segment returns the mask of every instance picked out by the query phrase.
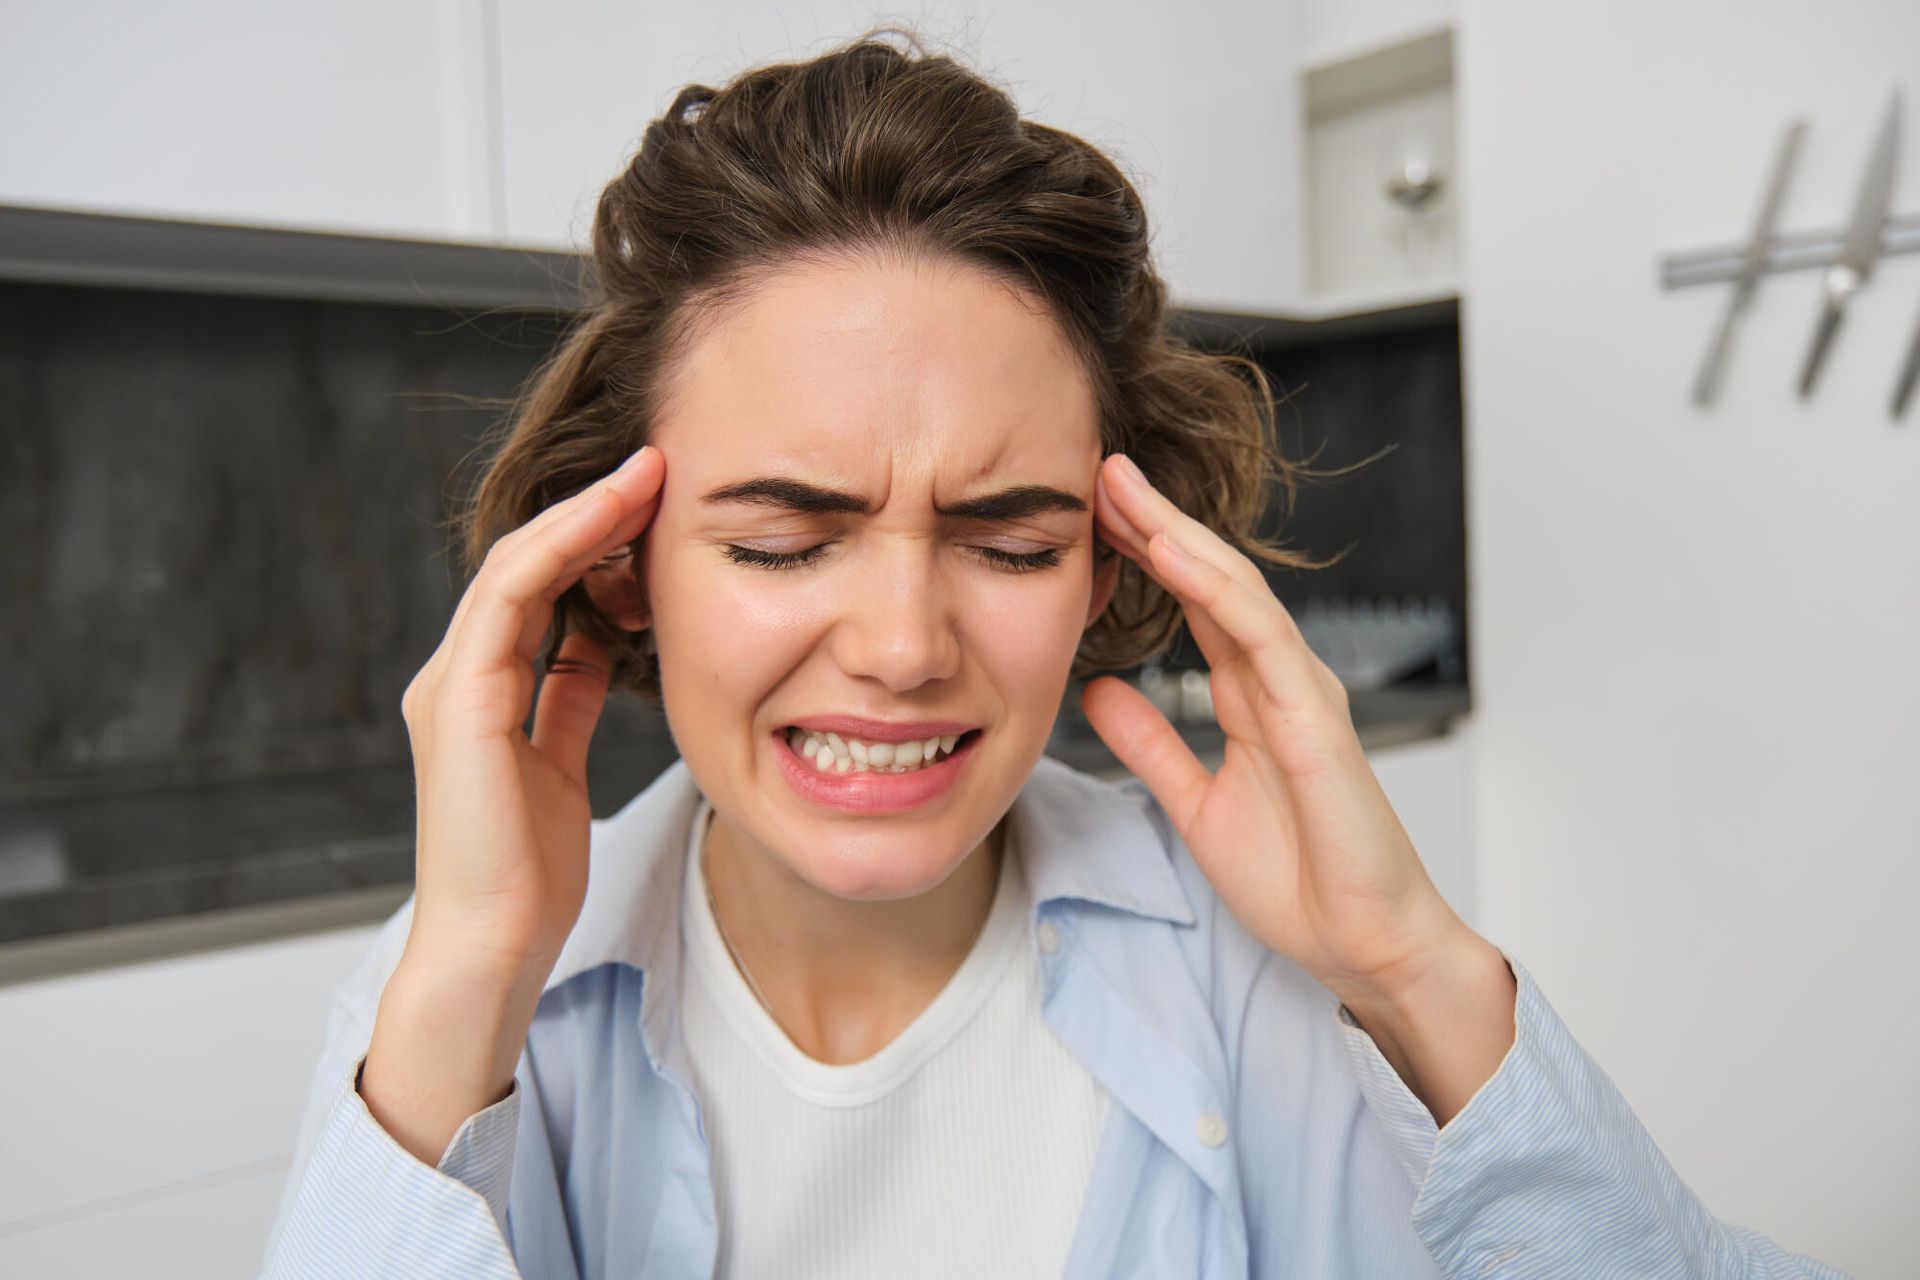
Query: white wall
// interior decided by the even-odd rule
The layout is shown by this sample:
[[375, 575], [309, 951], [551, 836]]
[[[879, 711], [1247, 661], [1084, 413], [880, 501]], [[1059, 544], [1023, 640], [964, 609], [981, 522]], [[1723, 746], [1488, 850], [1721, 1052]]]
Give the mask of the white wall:
[[[1009, 90], [1024, 113], [1084, 137], [1113, 156], [1137, 183], [1154, 227], [1156, 263], [1181, 305], [1258, 313], [1290, 311], [1301, 303], [1300, 123], [1293, 60], [1298, 48], [1296, 1], [1251, 5], [1241, 0], [1052, 0], [1042, 5], [1006, 5], [983, 0], [918, 0], [904, 7], [867, 0], [728, 0], [708, 6], [645, 5], [629, 0], [561, 0], [540, 5], [506, 4], [500, 11], [500, 97], [505, 234], [510, 243], [559, 248], [585, 245], [601, 188], [621, 170], [648, 121], [665, 110], [680, 85], [724, 83], [752, 64], [810, 57], [874, 24], [902, 20], [928, 38], [932, 52], [950, 52]], [[1415, 7], [1443, 5], [1445, 0], [1409, 0]]]
[[1474, 182], [1464, 201], [1466, 388], [1479, 927], [1528, 962], [1556, 1008], [1629, 1099], [1682, 1176], [1720, 1216], [1865, 1276], [1913, 1276], [1920, 1265], [1920, 1114], [1913, 908], [1920, 889], [1920, 410], [1896, 427], [1885, 416], [1899, 352], [1920, 316], [1920, 255], [1889, 259], [1848, 316], [1812, 402], [1793, 392], [1814, 318], [1817, 272], [1763, 282], [1717, 408], [1697, 414], [1687, 394], [1725, 290], [1658, 291], [1657, 257], [1746, 235], [1785, 119], [1803, 110], [1813, 118], [1783, 229], [1835, 227], [1843, 220], [1892, 81], [1904, 84], [1908, 113], [1895, 212], [1920, 212], [1920, 6], [1857, 0], [1796, 4], [1465, 1], [1457, 50], [1462, 149]]

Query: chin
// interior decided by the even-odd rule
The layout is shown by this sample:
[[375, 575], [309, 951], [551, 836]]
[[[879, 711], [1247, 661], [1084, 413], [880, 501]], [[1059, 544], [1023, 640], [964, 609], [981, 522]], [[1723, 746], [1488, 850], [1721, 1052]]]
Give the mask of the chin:
[[798, 850], [773, 845], [790, 870], [822, 892], [852, 901], [887, 901], [914, 897], [934, 889], [956, 871], [978, 842], [962, 843], [929, 833], [919, 838], [897, 831], [892, 839], [861, 839]]

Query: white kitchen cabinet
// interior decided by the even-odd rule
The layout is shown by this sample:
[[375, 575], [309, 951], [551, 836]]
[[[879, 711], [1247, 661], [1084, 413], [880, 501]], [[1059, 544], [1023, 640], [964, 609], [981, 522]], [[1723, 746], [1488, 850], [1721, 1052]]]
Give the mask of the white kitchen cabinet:
[[7, 1028], [7, 1052], [0, 1055], [0, 1095], [9, 1099], [7, 1142], [0, 1143], [0, 1275], [56, 1278], [135, 1274], [159, 1279], [256, 1276], [287, 1175], [324, 1038], [332, 989], [368, 951], [378, 925], [369, 925], [0, 987], [0, 1024]]
[[[448, 0], [399, 6], [356, 0], [323, 6], [249, 5], [237, 0], [187, 0], [165, 7], [36, 1], [11, 7], [0, 75], [0, 204], [553, 250], [586, 248], [595, 202], [684, 83], [722, 83], [749, 64], [811, 56], [893, 16], [864, 4], [734, 0], [691, 9], [620, 0]], [[1157, 0], [994, 7], [983, 0], [929, 0], [905, 22], [1008, 88], [1025, 114], [1080, 134], [1114, 155], [1140, 188], [1149, 210], [1156, 261], [1179, 307], [1273, 315], [1298, 313], [1303, 291], [1302, 121], [1296, 69], [1298, 1], [1249, 8], [1222, 0], [1173, 7]]]
[[29, 0], [7, 4], [0, 62], [0, 203], [215, 222], [451, 240], [489, 240], [494, 234], [486, 109], [485, 9], [466, 0], [402, 4], [371, 0], [335, 0], [321, 5], [260, 4], [239, 0], [179, 0], [165, 5], [111, 4], [97, 0]]
[[[1155, 253], [1178, 305], [1261, 313], [1286, 311], [1300, 292], [1299, 132], [1290, 4], [1246, 8], [1219, 0], [1178, 7], [1150, 0], [1097, 4], [1084, 0], [1033, 6], [992, 6], [977, 0], [929, 0], [911, 18], [914, 28], [1008, 88], [1025, 114], [1081, 134], [1116, 156], [1142, 189], [1154, 227]], [[628, 0], [571, 0], [538, 6], [509, 2], [502, 4], [499, 28], [504, 237], [511, 244], [542, 248], [584, 248], [596, 199], [637, 147], [646, 123], [664, 111], [678, 87], [691, 81], [720, 84], [747, 66], [779, 58], [808, 58], [885, 18], [863, 4], [722, 3], [702, 8], [651, 6]]]
[[[1305, 284], [1303, 299], [1308, 314], [1335, 315], [1458, 295], [1460, 275], [1458, 213], [1465, 182], [1457, 140], [1452, 23], [1447, 14], [1411, 30], [1381, 25], [1381, 14], [1367, 9], [1376, 20], [1357, 28], [1342, 26], [1331, 54], [1325, 41], [1302, 69]], [[1395, 13], [1404, 22], [1451, 6], [1405, 3]]]
[[166, 1187], [109, 1208], [60, 1219], [24, 1232], [0, 1234], [0, 1275], [47, 1280], [93, 1280], [107, 1276], [138, 1276], [145, 1280], [248, 1280], [259, 1276], [269, 1230], [288, 1176], [285, 1159], [262, 1171], [243, 1171], [180, 1187]]

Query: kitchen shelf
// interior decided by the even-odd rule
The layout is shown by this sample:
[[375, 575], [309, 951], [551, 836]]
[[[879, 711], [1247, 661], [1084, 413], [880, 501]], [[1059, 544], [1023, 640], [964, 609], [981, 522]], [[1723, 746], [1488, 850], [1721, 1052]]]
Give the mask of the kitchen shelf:
[[1458, 321], [1460, 299], [1457, 289], [1438, 284], [1431, 289], [1382, 290], [1371, 294], [1358, 292], [1278, 314], [1260, 315], [1188, 308], [1176, 310], [1170, 325], [1177, 334], [1213, 350], [1243, 345], [1274, 350], [1421, 328]]
[[1317, 323], [1362, 318], [1439, 303], [1458, 303], [1461, 296], [1461, 284], [1455, 276], [1448, 276], [1433, 280], [1355, 288], [1345, 293], [1312, 297], [1284, 317], [1307, 323]]
[[[1455, 139], [1453, 24], [1449, 21], [1422, 26], [1388, 42], [1372, 44], [1302, 68], [1299, 80], [1304, 135], [1301, 156], [1304, 294], [1296, 312], [1302, 317], [1325, 318], [1361, 314], [1459, 294], [1458, 199], [1462, 185]], [[1403, 197], [1427, 192], [1424, 202], [1408, 208], [1388, 188], [1397, 185]]]
[[1392, 40], [1346, 48], [1304, 63], [1300, 69], [1303, 107], [1309, 117], [1330, 115], [1453, 83], [1453, 22], [1445, 21], [1422, 27]]

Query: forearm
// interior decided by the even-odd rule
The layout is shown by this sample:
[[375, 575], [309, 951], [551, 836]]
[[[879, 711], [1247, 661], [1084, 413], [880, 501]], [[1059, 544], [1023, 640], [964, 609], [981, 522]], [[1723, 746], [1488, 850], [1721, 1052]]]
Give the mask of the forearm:
[[1492, 944], [1463, 925], [1459, 933], [1406, 988], [1394, 991], [1332, 988], [1412, 1092], [1433, 1115], [1437, 1125], [1444, 1126], [1495, 1073], [1515, 1040], [1516, 981], [1504, 958]]
[[359, 1089], [369, 1112], [404, 1148], [428, 1166], [436, 1165], [459, 1127], [469, 1117], [507, 1096], [538, 998], [478, 977], [408, 968], [404, 959], [383, 991]]

